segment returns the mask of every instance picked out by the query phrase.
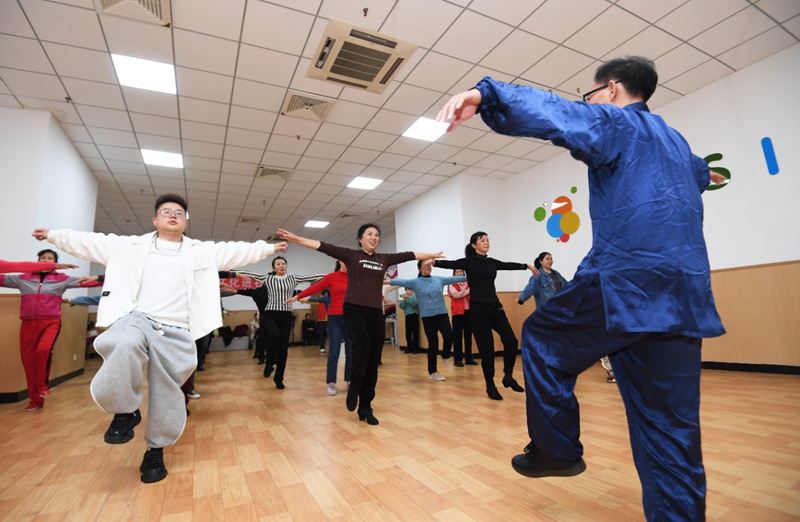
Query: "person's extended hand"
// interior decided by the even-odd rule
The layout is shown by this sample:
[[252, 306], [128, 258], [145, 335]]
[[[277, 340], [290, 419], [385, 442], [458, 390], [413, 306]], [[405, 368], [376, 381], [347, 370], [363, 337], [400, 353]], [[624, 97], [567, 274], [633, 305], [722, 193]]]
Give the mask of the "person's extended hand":
[[57, 270], [78, 268], [78, 265], [71, 264], [65, 263], [56, 263], [55, 265], [55, 269]]
[[281, 304], [285, 305], [289, 305], [297, 301], [298, 300], [297, 296], [294, 296], [286, 300]]
[[33, 232], [32, 231], [32, 236], [39, 240], [39, 241], [46, 240], [49, 232], [49, 229], [45, 228], [35, 228]]
[[79, 280], [79, 284], [84, 285], [82, 284], [89, 283], [93, 283], [98, 281], [98, 276], [87, 276], [80, 279]]
[[730, 180], [723, 175], [712, 171], [710, 173], [710, 178], [711, 184], [716, 185], [721, 185], [729, 182]]
[[455, 128], [475, 115], [482, 100], [480, 92], [476, 89], [471, 89], [454, 96], [449, 100], [439, 112], [436, 117], [436, 121], [451, 123], [446, 132], [452, 132]]
[[220, 286], [220, 290], [227, 293], [236, 294], [237, 290], [232, 286], [226, 283], [221, 283]]
[[284, 229], [277, 229], [276, 233], [278, 237], [286, 241], [293, 242], [297, 242], [298, 236], [295, 234]]
[[534, 275], [538, 277], [540, 274], [539, 270], [537, 269], [532, 265], [528, 264], [528, 270], [530, 270]]
[[274, 248], [276, 252], [285, 252], [288, 248], [288, 244], [285, 242], [282, 242], [274, 244]]

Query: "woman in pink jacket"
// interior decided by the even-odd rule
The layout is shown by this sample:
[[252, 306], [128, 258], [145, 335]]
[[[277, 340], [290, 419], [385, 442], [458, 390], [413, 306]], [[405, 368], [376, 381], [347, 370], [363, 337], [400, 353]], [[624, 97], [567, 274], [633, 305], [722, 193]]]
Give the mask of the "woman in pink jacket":
[[20, 333], [20, 347], [23, 366], [25, 371], [30, 401], [24, 412], [30, 412], [40, 409], [44, 406], [44, 398], [50, 395], [49, 381], [52, 359], [52, 350], [61, 329], [61, 305], [63, 292], [71, 288], [99, 286], [102, 282], [102, 276], [85, 278], [73, 277], [54, 271], [54, 268], [71, 267], [75, 265], [57, 265], [58, 256], [54, 250], [46, 249], [38, 253], [38, 260], [42, 266], [28, 268], [45, 268], [38, 272], [31, 272], [18, 275], [0, 275], [0, 286], [19, 289], [21, 294], [20, 318], [22, 322]]

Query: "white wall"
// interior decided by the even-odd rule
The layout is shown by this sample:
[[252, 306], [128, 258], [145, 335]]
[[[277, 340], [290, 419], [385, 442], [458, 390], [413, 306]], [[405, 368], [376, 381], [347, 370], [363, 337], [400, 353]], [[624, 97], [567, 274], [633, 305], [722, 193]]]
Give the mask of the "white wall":
[[[0, 220], [3, 224], [3, 250], [0, 257], [9, 260], [35, 260], [37, 251], [47, 248], [54, 248], [50, 243], [37, 241], [30, 236], [35, 227], [93, 230], [97, 197], [98, 183], [58, 123], [48, 112], [6, 108], [0, 108], [0, 178], [2, 182], [0, 205]], [[59, 251], [59, 261], [77, 264], [81, 268], [68, 271], [70, 275], [82, 276], [90, 274], [90, 263]], [[85, 294], [86, 290], [69, 290], [65, 297]]]

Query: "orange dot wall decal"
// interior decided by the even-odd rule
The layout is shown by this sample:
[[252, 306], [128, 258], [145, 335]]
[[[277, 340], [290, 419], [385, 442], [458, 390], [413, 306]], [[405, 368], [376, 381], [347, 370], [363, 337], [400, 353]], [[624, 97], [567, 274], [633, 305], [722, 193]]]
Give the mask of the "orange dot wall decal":
[[[550, 206], [551, 215], [548, 219], [547, 216], [547, 202], [541, 206], [536, 208], [534, 212], [534, 219], [538, 222], [542, 222], [546, 219], [546, 229], [549, 235], [557, 240], [557, 242], [568, 242], [571, 236], [577, 232], [580, 226], [580, 217], [573, 209], [572, 201], [567, 195], [562, 195], [555, 198]], [[570, 194], [575, 194], [578, 188], [573, 186], [570, 190]]]

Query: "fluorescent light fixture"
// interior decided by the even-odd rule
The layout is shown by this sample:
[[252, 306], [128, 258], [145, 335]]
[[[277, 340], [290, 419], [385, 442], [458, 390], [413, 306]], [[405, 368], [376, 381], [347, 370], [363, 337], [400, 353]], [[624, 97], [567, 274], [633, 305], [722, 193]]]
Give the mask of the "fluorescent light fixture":
[[435, 141], [445, 133], [450, 124], [446, 122], [438, 122], [430, 118], [420, 117], [417, 121], [402, 134], [402, 136], [433, 142]]
[[183, 168], [183, 160], [181, 154], [150, 150], [145, 149], [141, 149], [141, 153], [145, 163], [149, 165], [178, 168]]
[[176, 94], [175, 67], [171, 64], [163, 63], [115, 54], [111, 54], [112, 59], [120, 84], [124, 86], [172, 94]]
[[330, 222], [324, 221], [319, 221], [309, 220], [305, 225], [305, 227], [314, 228], [324, 228], [328, 226]]
[[351, 182], [347, 186], [350, 188], [369, 190], [373, 189], [382, 183], [382, 180], [378, 179], [369, 178], [358, 176]]

